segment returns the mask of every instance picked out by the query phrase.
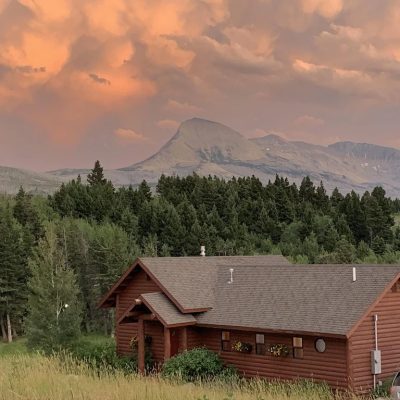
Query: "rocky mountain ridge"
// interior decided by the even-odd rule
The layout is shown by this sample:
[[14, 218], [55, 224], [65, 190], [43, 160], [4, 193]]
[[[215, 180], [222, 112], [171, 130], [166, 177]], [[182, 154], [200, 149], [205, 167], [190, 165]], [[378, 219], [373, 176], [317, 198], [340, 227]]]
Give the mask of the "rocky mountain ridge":
[[[288, 141], [277, 135], [268, 135], [264, 137], [248, 139], [239, 133], [222, 124], [197, 118], [193, 118], [182, 123], [175, 134], [157, 153], [145, 160], [120, 169], [105, 171], [106, 177], [112, 181], [116, 187], [138, 184], [144, 179], [152, 185], [156, 184], [161, 174], [185, 176], [194, 172], [202, 176], [214, 175], [226, 179], [256, 175], [264, 184], [274, 179], [276, 174], [288, 177], [290, 181], [300, 183], [303, 177], [308, 175], [315, 181], [324, 181], [325, 187], [330, 191], [337, 187], [344, 193], [354, 190], [361, 193], [366, 190], [370, 190], [377, 185], [382, 185], [391, 196], [400, 196], [400, 150], [365, 143], [339, 142], [326, 147], [302, 142]], [[43, 174], [57, 182], [63, 182], [76, 178], [79, 173], [84, 181], [90, 171], [86, 169], [64, 169]], [[48, 191], [51, 185], [47, 184]]]

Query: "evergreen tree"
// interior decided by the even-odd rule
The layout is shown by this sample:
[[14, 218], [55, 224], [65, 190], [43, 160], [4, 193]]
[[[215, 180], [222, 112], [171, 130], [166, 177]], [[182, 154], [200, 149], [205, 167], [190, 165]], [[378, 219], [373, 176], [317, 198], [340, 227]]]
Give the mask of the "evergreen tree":
[[139, 186], [137, 192], [137, 198], [139, 205], [139, 206], [145, 202], [150, 202], [152, 198], [151, 190], [149, 186], [145, 180], [143, 180]]
[[175, 208], [171, 206], [166, 216], [165, 226], [162, 233], [161, 239], [162, 243], [167, 245], [170, 250], [170, 254], [173, 256], [182, 256], [184, 253], [184, 246], [186, 238], [187, 233], [185, 228]]
[[29, 314], [26, 320], [27, 343], [30, 348], [38, 348], [48, 353], [54, 350], [59, 350], [63, 348], [70, 348], [76, 341], [80, 334], [81, 310], [78, 298], [79, 290], [73, 270], [69, 267], [64, 249], [59, 243], [54, 226], [50, 225], [46, 231], [45, 238], [40, 240], [38, 247], [30, 262], [32, 276], [29, 282], [30, 293], [29, 298]]
[[315, 203], [319, 210], [320, 210], [325, 213], [328, 211], [329, 205], [329, 197], [326, 192], [325, 188], [322, 181], [321, 181], [319, 186], [316, 190], [315, 197]]
[[94, 167], [91, 172], [87, 176], [87, 181], [90, 187], [91, 186], [100, 185], [104, 185], [108, 182], [107, 181], [104, 176], [103, 168], [101, 166], [99, 161], [97, 160]]
[[376, 255], [382, 255], [385, 253], [386, 249], [386, 247], [385, 242], [383, 238], [378, 236], [375, 236], [372, 241], [371, 246], [372, 249]]
[[0, 209], [0, 316], [6, 328], [6, 333], [7, 341], [11, 342], [13, 337], [12, 332], [12, 323], [19, 317], [24, 314], [26, 308], [27, 288], [27, 281], [29, 274], [27, 268], [27, 258], [29, 251], [27, 247], [30, 236], [22, 229], [12, 217], [10, 208], [8, 206], [4, 209]]
[[303, 202], [307, 201], [313, 204], [315, 200], [315, 187], [309, 176], [306, 176], [302, 181], [299, 191], [299, 197]]

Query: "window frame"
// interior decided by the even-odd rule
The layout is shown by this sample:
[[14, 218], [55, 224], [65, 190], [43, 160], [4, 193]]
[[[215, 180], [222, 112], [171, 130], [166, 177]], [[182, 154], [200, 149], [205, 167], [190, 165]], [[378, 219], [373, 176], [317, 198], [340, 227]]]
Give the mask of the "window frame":
[[[303, 337], [299, 336], [295, 336], [292, 338], [293, 352], [293, 358], [298, 359], [304, 359], [304, 346]], [[297, 340], [301, 340], [301, 346], [295, 344], [296, 339]], [[301, 355], [296, 354], [296, 351], [299, 351]]]
[[265, 356], [267, 353], [265, 341], [265, 334], [258, 333], [255, 337], [255, 351], [256, 355]]
[[[221, 331], [221, 351], [230, 352], [231, 350], [230, 346], [231, 340], [231, 336], [230, 331]], [[228, 335], [228, 339], [224, 339], [224, 334], [226, 334]], [[227, 344], [228, 346], [228, 348], [225, 348], [224, 345]]]

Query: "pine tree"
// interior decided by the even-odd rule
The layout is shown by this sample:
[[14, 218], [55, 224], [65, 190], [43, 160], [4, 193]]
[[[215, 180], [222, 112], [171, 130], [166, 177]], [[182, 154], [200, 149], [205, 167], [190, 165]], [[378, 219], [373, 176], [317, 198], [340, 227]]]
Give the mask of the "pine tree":
[[369, 243], [372, 244], [373, 239], [377, 236], [382, 236], [385, 232], [386, 225], [386, 221], [382, 210], [376, 198], [371, 196], [365, 197], [364, 211], [365, 209], [365, 219], [366, 225], [369, 235]]
[[309, 176], [306, 176], [302, 181], [299, 191], [299, 197], [302, 202], [307, 201], [313, 204], [314, 204], [315, 198], [315, 187]]
[[165, 226], [162, 233], [161, 240], [162, 244], [166, 244], [170, 248], [170, 252], [172, 256], [182, 256], [184, 251], [184, 246], [187, 233], [185, 228], [175, 208], [171, 206], [166, 217]]
[[139, 205], [139, 206], [146, 201], [149, 202], [151, 201], [152, 197], [151, 190], [149, 186], [145, 180], [143, 180], [140, 184], [137, 191], [137, 198]]
[[4, 319], [7, 328], [6, 333], [8, 342], [12, 342], [12, 323], [17, 317], [22, 315], [26, 309], [27, 285], [27, 281], [29, 274], [27, 268], [28, 245], [30, 237], [17, 222], [13, 220], [9, 206], [0, 210], [0, 316]]
[[326, 192], [325, 188], [322, 181], [321, 181], [319, 186], [316, 191], [315, 196], [315, 203], [318, 208], [323, 212], [325, 213], [328, 211], [329, 205], [329, 197]]
[[99, 161], [97, 160], [94, 167], [91, 172], [87, 176], [87, 181], [90, 186], [101, 185], [103, 185], [107, 183], [107, 179], [105, 179], [103, 169], [101, 166]]
[[290, 223], [294, 221], [294, 216], [293, 207], [286, 193], [282, 187], [279, 187], [279, 188], [276, 194], [275, 201], [276, 208], [278, 213], [278, 217], [280, 222]]
[[375, 254], [379, 255], [383, 255], [386, 251], [386, 247], [385, 242], [383, 238], [378, 236], [375, 236], [372, 241], [371, 246], [371, 247]]
[[70, 348], [76, 341], [80, 335], [81, 313], [81, 307], [78, 298], [79, 290], [74, 272], [68, 265], [65, 249], [59, 243], [54, 225], [50, 225], [46, 230], [45, 238], [40, 240], [38, 247], [29, 263], [32, 273], [29, 285], [31, 292], [29, 296], [29, 314], [26, 320], [27, 345], [31, 348], [39, 348], [47, 353], [64, 348]]

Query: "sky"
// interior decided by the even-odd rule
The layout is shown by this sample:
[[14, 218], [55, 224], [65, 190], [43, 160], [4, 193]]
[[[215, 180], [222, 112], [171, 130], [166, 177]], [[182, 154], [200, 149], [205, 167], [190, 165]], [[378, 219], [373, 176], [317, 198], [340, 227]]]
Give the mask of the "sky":
[[399, 124], [400, 120], [400, 0], [80, 0], [0, 0], [0, 165], [44, 171], [66, 168], [89, 168], [98, 158], [107, 169], [128, 166], [153, 154], [175, 134], [180, 122], [195, 116], [221, 122], [250, 138], [275, 133], [289, 140], [301, 140], [323, 145], [346, 140], [371, 143], [400, 148]]

